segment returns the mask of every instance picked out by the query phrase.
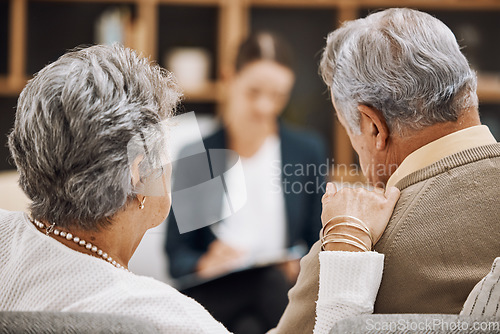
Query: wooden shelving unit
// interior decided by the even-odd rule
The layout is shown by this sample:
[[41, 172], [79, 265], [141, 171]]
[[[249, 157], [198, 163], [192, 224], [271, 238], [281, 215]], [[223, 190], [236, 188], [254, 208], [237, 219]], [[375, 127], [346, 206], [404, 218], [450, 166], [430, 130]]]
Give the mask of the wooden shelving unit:
[[[0, 76], [0, 97], [12, 97], [18, 94], [32, 74], [27, 72], [27, 57], [28, 9], [31, 2], [62, 3], [132, 4], [135, 8], [135, 14], [130, 29], [131, 37], [127, 46], [137, 49], [153, 59], [158, 58], [159, 14], [160, 6], [216, 7], [218, 11], [217, 19], [216, 54], [215, 64], [216, 72], [214, 81], [197, 93], [186, 94], [186, 101], [196, 103], [210, 102], [221, 106], [224, 94], [220, 78], [225, 69], [231, 67], [237, 46], [250, 30], [251, 12], [253, 8], [272, 8], [319, 9], [332, 10], [331, 23], [332, 30], [343, 21], [358, 18], [362, 10], [371, 10], [390, 7], [408, 7], [425, 10], [472, 11], [489, 11], [498, 12], [500, 19], [500, 0], [322, 0], [103, 0], [9, 0], [8, 70], [6, 74]], [[345, 132], [337, 121], [335, 121], [332, 140], [335, 154], [335, 162], [348, 165], [353, 163], [354, 155]], [[500, 104], [500, 78], [495, 75], [480, 75], [478, 91], [481, 102]]]

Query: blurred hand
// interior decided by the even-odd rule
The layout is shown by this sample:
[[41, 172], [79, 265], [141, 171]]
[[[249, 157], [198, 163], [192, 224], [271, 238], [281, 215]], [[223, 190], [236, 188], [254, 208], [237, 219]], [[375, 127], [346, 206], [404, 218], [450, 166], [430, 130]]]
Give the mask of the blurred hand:
[[400, 191], [395, 187], [389, 187], [385, 191], [381, 188], [376, 188], [372, 191], [362, 188], [344, 188], [338, 191], [333, 183], [327, 183], [327, 190], [322, 199], [323, 209], [321, 218], [324, 226], [332, 217], [343, 215], [353, 216], [363, 221], [371, 232], [374, 240], [374, 244], [379, 240], [386, 227], [391, 216], [397, 201], [400, 195]]
[[298, 260], [293, 260], [285, 262], [279, 265], [278, 267], [283, 273], [287, 279], [289, 283], [294, 284], [295, 284], [296, 281], [300, 270], [300, 260], [296, 259]]
[[244, 256], [245, 252], [238, 250], [219, 240], [215, 240], [210, 244], [206, 253], [198, 260], [197, 269], [198, 275], [203, 278], [208, 278], [228, 272], [237, 267]]

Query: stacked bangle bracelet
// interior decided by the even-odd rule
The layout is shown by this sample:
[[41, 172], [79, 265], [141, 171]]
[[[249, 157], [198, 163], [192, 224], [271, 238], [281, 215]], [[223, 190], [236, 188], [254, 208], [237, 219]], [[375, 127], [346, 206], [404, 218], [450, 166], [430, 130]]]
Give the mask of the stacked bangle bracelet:
[[[363, 251], [370, 251], [374, 242], [371, 232], [365, 223], [361, 220], [355, 217], [347, 215], [340, 215], [332, 218], [324, 225], [321, 231], [320, 238], [322, 244], [321, 249], [325, 251], [325, 246], [330, 243], [342, 243], [351, 245]], [[349, 234], [344, 233], [332, 232], [337, 228], [342, 226], [351, 227], [359, 230], [367, 234], [372, 244], [369, 246], [359, 238]], [[346, 237], [344, 238], [337, 238], [339, 237]]]

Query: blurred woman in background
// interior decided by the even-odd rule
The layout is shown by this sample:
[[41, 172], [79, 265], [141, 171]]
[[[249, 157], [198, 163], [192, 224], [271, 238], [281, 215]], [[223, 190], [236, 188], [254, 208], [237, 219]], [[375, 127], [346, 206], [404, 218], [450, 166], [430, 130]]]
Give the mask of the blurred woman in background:
[[[327, 160], [323, 142], [314, 134], [293, 129], [282, 122], [280, 116], [288, 102], [295, 79], [289, 47], [280, 39], [269, 33], [259, 33], [249, 37], [239, 48], [233, 72], [225, 78], [228, 90], [226, 105], [222, 118], [223, 128], [203, 140], [206, 149], [231, 149], [241, 157], [247, 193], [247, 202], [243, 208], [228, 218], [211, 226], [181, 234], [176, 226], [175, 211], [169, 218], [166, 247], [171, 275], [182, 283], [182, 278], [193, 274], [202, 279], [213, 279], [208, 282], [182, 291], [204, 305], [210, 313], [230, 330], [238, 333], [251, 332], [261, 333], [276, 325], [288, 301], [287, 292], [296, 278], [299, 270], [298, 260], [286, 261], [286, 255], [293, 246], [304, 245], [308, 250], [318, 238], [318, 232], [321, 226], [321, 197], [324, 190], [324, 175], [319, 174], [319, 166]], [[248, 263], [249, 258], [255, 263], [271, 259], [276, 261], [273, 265], [237, 272], [241, 263]]]

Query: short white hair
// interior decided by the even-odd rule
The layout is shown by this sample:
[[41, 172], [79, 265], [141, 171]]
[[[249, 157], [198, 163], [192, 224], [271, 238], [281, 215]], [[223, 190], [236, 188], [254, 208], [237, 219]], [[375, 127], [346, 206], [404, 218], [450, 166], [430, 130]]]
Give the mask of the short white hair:
[[19, 97], [14, 128], [9, 136], [9, 147], [20, 175], [20, 185], [32, 201], [31, 211], [34, 218], [56, 223], [63, 228], [73, 225], [86, 230], [95, 230], [110, 223], [110, 218], [124, 206], [130, 198], [135, 197], [136, 191], [132, 185], [130, 163], [127, 148], [128, 143], [134, 136], [147, 134], [152, 126], [173, 114], [181, 94], [173, 77], [170, 73], [130, 50], [119, 45], [109, 46], [99, 45], [67, 53], [40, 71], [26, 86]]
[[355, 133], [360, 134], [358, 105], [367, 105], [381, 111], [391, 131], [402, 134], [407, 130], [417, 130], [441, 122], [456, 121], [462, 111], [473, 107], [477, 108], [478, 102], [476, 90], [477, 86], [476, 74], [470, 67], [466, 58], [462, 53], [454, 35], [444, 23], [429, 14], [405, 8], [394, 8], [371, 14], [365, 18], [347, 22], [340, 28], [329, 34], [320, 65], [320, 73], [331, 91], [337, 110], [346, 121], [349, 128]]

